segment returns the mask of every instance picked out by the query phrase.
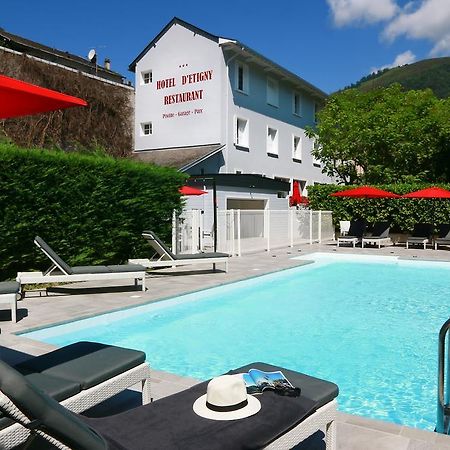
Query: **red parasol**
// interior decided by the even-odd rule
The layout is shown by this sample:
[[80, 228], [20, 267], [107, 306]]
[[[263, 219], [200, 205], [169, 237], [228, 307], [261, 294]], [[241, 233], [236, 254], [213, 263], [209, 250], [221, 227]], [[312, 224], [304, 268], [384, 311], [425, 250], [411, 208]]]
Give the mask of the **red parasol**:
[[64, 94], [21, 81], [2, 75], [0, 75], [0, 119], [36, 114], [76, 106], [86, 106], [87, 102], [79, 98]]
[[441, 199], [450, 198], [450, 191], [437, 187], [428, 188], [413, 192], [404, 195], [401, 197], [408, 198], [416, 198], [421, 199], [430, 198]]
[[330, 194], [331, 196], [340, 197], [363, 198], [400, 198], [401, 196], [394, 193], [373, 187], [367, 186], [362, 186], [357, 188], [340, 191]]
[[305, 205], [309, 203], [307, 198], [302, 196], [300, 190], [300, 184], [298, 180], [293, 180], [292, 194], [289, 198], [289, 206], [296, 206], [301, 204]]
[[184, 186], [180, 188], [179, 191], [182, 194], [180, 195], [187, 196], [193, 195], [195, 196], [202, 195], [207, 193], [207, 191], [202, 190], [189, 186]]

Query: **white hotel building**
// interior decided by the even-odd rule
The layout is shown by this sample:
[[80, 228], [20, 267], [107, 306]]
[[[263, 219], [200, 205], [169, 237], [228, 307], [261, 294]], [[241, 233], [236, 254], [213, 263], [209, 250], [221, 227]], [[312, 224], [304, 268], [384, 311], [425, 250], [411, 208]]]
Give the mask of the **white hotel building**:
[[[287, 209], [290, 186], [293, 180], [299, 180], [304, 195], [308, 185], [332, 181], [321, 171], [320, 163], [311, 156], [313, 142], [304, 134], [305, 126], [314, 125], [316, 109], [322, 107], [327, 95], [316, 87], [261, 55], [238, 41], [213, 35], [175, 17], [143, 50], [131, 64], [129, 69], [136, 74], [135, 127], [135, 153], [142, 160], [174, 167], [191, 175], [190, 184], [209, 189], [211, 179], [215, 178], [217, 189], [217, 204], [219, 209]], [[201, 209], [212, 202], [206, 196], [189, 198], [188, 207]]]

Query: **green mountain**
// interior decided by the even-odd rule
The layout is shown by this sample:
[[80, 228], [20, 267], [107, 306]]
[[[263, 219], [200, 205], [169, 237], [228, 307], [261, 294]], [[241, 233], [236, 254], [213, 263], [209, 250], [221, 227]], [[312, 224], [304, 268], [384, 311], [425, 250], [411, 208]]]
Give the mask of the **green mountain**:
[[406, 90], [417, 90], [429, 88], [432, 89], [435, 95], [440, 98], [446, 98], [450, 96], [450, 57], [437, 58], [422, 60], [412, 64], [408, 64], [403, 66], [390, 69], [385, 69], [362, 78], [357, 82], [345, 88], [358, 88], [364, 91], [371, 90], [380, 87], [386, 87], [394, 83], [400, 83]]

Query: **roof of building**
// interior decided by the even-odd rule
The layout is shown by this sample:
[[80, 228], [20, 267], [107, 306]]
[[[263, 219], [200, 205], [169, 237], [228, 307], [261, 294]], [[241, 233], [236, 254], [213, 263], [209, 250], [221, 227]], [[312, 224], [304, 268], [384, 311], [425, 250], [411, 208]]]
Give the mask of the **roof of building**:
[[147, 150], [134, 151], [133, 156], [141, 161], [155, 164], [163, 166], [175, 168], [181, 171], [187, 170], [187, 169], [218, 152], [224, 147], [222, 144], [214, 144], [210, 145], [206, 145], [185, 147], [166, 148]]
[[201, 175], [192, 175], [186, 182], [187, 185], [195, 187], [198, 186], [211, 186], [215, 180], [217, 186], [224, 186], [241, 187], [255, 189], [269, 190], [275, 192], [289, 192], [290, 188], [290, 182], [270, 178], [256, 174], [203, 174]]
[[134, 72], [137, 64], [140, 60], [161, 38], [173, 25], [180, 25], [219, 44], [223, 49], [236, 53], [240, 53], [246, 61], [262, 66], [268, 71], [280, 77], [285, 81], [292, 83], [296, 87], [308, 91], [311, 95], [323, 100], [327, 97], [326, 93], [305, 80], [255, 51], [241, 42], [235, 40], [217, 36], [203, 30], [176, 17], [174, 17], [161, 31], [140, 53], [129, 66], [129, 70]]
[[85, 58], [38, 43], [6, 31], [0, 27], [0, 45], [7, 48], [58, 64], [86, 73], [118, 83], [123, 83], [125, 77], [118, 73], [94, 63]]

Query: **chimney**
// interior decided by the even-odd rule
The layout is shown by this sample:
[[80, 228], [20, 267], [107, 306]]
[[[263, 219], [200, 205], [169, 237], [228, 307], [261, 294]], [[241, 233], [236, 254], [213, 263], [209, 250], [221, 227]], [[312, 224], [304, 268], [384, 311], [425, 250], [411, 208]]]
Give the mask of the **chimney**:
[[105, 69], [110, 70], [111, 70], [111, 60], [109, 58], [105, 58], [104, 63], [104, 65]]

